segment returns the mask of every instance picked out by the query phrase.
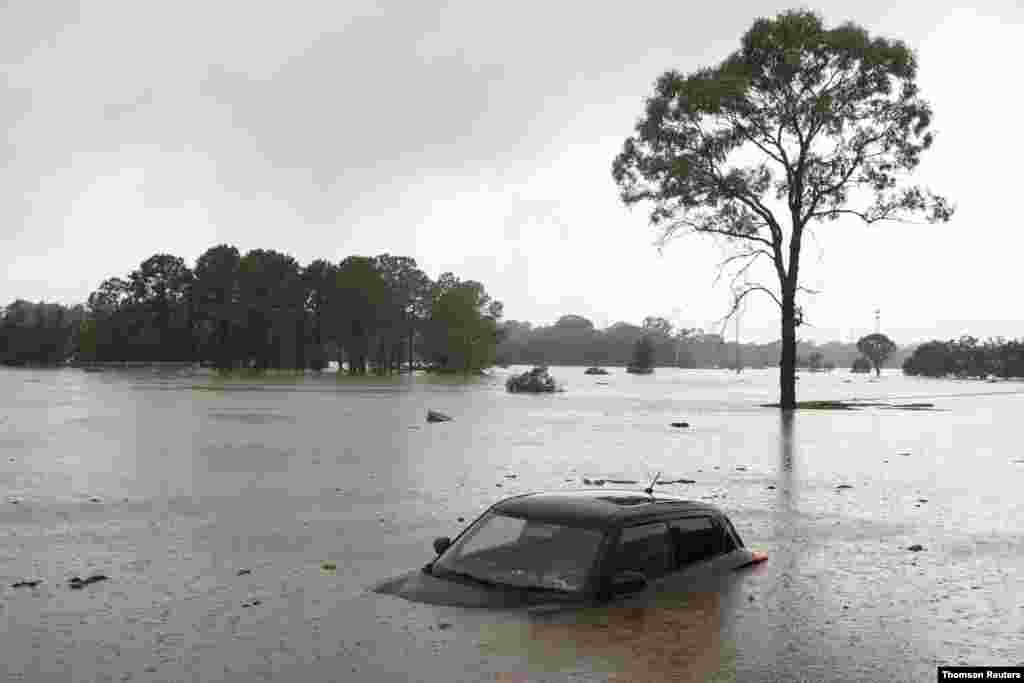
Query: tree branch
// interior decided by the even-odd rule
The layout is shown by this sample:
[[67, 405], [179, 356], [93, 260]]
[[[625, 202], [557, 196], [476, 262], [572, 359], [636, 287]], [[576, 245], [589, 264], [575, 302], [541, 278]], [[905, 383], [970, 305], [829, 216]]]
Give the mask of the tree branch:
[[763, 285], [757, 284], [749, 284], [740, 293], [734, 295], [734, 300], [729, 312], [720, 321], [727, 322], [737, 311], [740, 305], [747, 295], [756, 291], [760, 291], [769, 295], [781, 309], [782, 303], [775, 293]]
[[731, 283], [734, 286], [737, 279], [746, 273], [759, 256], [764, 255], [772, 259], [772, 254], [764, 249], [755, 249], [757, 250], [748, 251], [728, 257], [718, 264], [717, 268], [718, 272], [713, 283], [714, 284], [718, 283], [725, 271], [726, 266], [733, 262], [746, 258], [750, 259], [733, 276]]

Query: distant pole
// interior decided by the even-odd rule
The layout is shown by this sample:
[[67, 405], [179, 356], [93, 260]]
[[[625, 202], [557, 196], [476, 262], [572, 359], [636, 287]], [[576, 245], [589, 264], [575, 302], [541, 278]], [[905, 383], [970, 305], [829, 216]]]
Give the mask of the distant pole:
[[876, 334], [880, 333], [880, 309], [876, 307], [875, 314], [875, 332]]
[[740, 346], [739, 339], [740, 319], [742, 304], [742, 302], [737, 310], [736, 321], [735, 339], [736, 347], [736, 371], [738, 375], [741, 371]]

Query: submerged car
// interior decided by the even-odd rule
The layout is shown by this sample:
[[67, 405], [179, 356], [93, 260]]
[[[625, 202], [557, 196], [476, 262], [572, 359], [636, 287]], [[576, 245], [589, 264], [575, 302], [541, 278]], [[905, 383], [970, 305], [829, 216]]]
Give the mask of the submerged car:
[[423, 602], [464, 606], [505, 607], [552, 602], [604, 603], [622, 595], [639, 593], [674, 579], [719, 574], [763, 561], [767, 555], [747, 549], [733, 525], [723, 512], [710, 505], [652, 492], [601, 489], [516, 495], [496, 503], [455, 538], [437, 538], [433, 544], [437, 557], [420, 571], [380, 584], [375, 590]]

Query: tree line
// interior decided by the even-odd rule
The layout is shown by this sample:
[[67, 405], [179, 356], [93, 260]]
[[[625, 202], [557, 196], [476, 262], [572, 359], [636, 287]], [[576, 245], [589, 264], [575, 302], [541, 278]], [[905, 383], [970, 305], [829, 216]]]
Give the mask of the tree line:
[[6, 307], [0, 320], [0, 363], [16, 364], [25, 363], [48, 365], [58, 363], [70, 356], [77, 346], [80, 325], [87, 315], [83, 305], [68, 307], [59, 304], [42, 302], [35, 303], [19, 298]]
[[[509, 320], [502, 324], [504, 336], [497, 348], [497, 362], [511, 364], [592, 365], [627, 365], [632, 361], [635, 344], [642, 338], [650, 339], [654, 366], [694, 368], [735, 368], [737, 359], [743, 368], [777, 367], [781, 354], [782, 340], [763, 344], [729, 342], [721, 335], [694, 328], [676, 328], [663, 317], [649, 316], [639, 325], [619, 321], [604, 329], [597, 329], [590, 320], [580, 315], [570, 314], [561, 317], [551, 326], [534, 326], [528, 322]], [[811, 369], [849, 368], [863, 355], [857, 344], [834, 341], [819, 345], [809, 341], [798, 340], [796, 366]], [[913, 346], [892, 350], [890, 361], [897, 364], [910, 355]]]
[[965, 335], [956, 340], [941, 341], [935, 340], [922, 344], [916, 348], [913, 354], [904, 361], [902, 368], [905, 374], [915, 376], [940, 377], [982, 378], [992, 376], [1006, 378], [1024, 378], [1024, 340], [1008, 340], [1001, 338], [990, 339], [984, 342], [975, 337]]
[[447, 271], [434, 281], [409, 257], [384, 254], [375, 257], [351, 256], [335, 263], [320, 258], [303, 267], [292, 256], [272, 250], [254, 249], [242, 255], [235, 246], [223, 244], [207, 249], [190, 268], [180, 256], [154, 254], [125, 276], [105, 279], [84, 306], [48, 308], [63, 311], [61, 320], [50, 320], [54, 338], [43, 355], [29, 353], [44, 337], [25, 321], [24, 305], [7, 306], [0, 328], [0, 360], [8, 363], [58, 361], [72, 356], [81, 361], [176, 361], [207, 362], [220, 369], [324, 369], [332, 358], [355, 374], [390, 373], [420, 361], [435, 370], [472, 372], [492, 365], [503, 307], [475, 280], [463, 280]]

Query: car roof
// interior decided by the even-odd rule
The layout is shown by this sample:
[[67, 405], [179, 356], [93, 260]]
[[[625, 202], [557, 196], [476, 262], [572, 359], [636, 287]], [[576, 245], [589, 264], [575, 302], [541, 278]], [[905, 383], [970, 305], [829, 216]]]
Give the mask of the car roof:
[[706, 514], [721, 515], [721, 511], [710, 505], [660, 493], [649, 495], [639, 490], [615, 489], [587, 489], [577, 490], [529, 493], [505, 499], [492, 506], [492, 511], [512, 516], [574, 526], [609, 528], [658, 519], [667, 513], [682, 512], [702, 512]]

